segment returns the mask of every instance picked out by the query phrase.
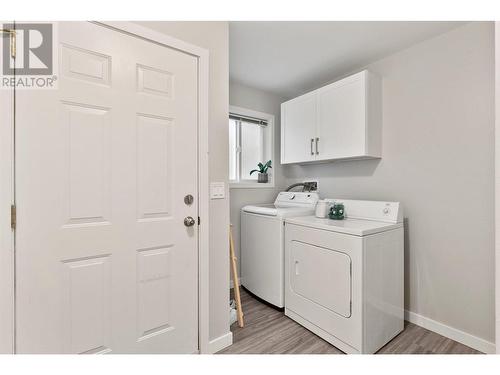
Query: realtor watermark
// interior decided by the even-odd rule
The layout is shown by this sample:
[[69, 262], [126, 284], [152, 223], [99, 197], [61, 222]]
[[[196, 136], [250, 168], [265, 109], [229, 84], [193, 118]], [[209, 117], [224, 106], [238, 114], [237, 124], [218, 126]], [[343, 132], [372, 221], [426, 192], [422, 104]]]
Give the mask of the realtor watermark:
[[46, 22], [38, 22], [36, 23], [3, 23], [2, 28], [1, 63], [1, 67], [0, 88], [33, 89], [52, 89], [57, 87], [57, 60], [56, 25]]

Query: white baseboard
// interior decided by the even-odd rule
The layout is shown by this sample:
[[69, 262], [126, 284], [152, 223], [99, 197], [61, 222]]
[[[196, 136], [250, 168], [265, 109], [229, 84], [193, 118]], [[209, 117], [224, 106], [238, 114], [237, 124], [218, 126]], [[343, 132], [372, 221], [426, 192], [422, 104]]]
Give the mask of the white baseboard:
[[232, 332], [229, 332], [213, 340], [209, 341], [208, 348], [208, 353], [206, 354], [213, 354], [233, 344], [233, 337]]
[[422, 327], [437, 333], [448, 338], [461, 343], [472, 348], [487, 354], [495, 354], [495, 344], [478, 337], [462, 331], [426, 317], [407, 310], [405, 310], [405, 320]]

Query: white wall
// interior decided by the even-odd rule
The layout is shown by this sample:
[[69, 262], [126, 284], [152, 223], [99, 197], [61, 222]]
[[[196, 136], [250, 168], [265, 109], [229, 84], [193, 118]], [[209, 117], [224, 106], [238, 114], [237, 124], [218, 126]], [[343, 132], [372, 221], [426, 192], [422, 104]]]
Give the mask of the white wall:
[[280, 147], [280, 105], [285, 99], [275, 95], [262, 91], [234, 82], [230, 82], [229, 91], [229, 103], [232, 105], [270, 114], [275, 116], [275, 133], [274, 138], [275, 148], [274, 153], [276, 157], [272, 160], [273, 164], [272, 172], [275, 179], [275, 188], [230, 189], [230, 219], [233, 226], [233, 233], [235, 245], [235, 252], [238, 259], [238, 270], [240, 270], [240, 211], [242, 207], [249, 204], [266, 203], [273, 202], [278, 192], [282, 190], [285, 183], [282, 169], [279, 163]]
[[[149, 22], [137, 22], [142, 25], [209, 50], [210, 55], [209, 82], [209, 181], [224, 181], [227, 187], [228, 177], [228, 94], [229, 70], [228, 65], [228, 22], [181, 22], [151, 21]], [[210, 320], [209, 335], [211, 340], [226, 336], [229, 332], [229, 292], [228, 288], [229, 272], [229, 257], [228, 240], [229, 218], [229, 199], [210, 200], [210, 270], [210, 294], [209, 298], [210, 310]]]
[[494, 341], [495, 312], [494, 307], [494, 46], [493, 23], [470, 23], [388, 57], [368, 67], [383, 76], [383, 156], [381, 160], [340, 162], [309, 166], [288, 166], [284, 169], [287, 184], [309, 177], [319, 178], [319, 192], [324, 197], [402, 201], [405, 212], [405, 307], [410, 311], [491, 342]]

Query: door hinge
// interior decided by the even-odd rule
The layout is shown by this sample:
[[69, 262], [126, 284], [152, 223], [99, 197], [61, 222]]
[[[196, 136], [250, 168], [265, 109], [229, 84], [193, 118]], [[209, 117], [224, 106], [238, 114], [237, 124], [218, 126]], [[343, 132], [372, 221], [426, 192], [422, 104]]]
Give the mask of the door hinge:
[[16, 32], [13, 30], [11, 30], [10, 37], [10, 43], [11, 57], [15, 59], [16, 57]]
[[16, 31], [12, 29], [0, 29], [0, 32], [3, 33], [9, 34], [10, 42], [10, 53], [12, 58], [15, 58], [16, 56]]
[[201, 220], [199, 216], [198, 217], [198, 225], [202, 224], [201, 223]]
[[15, 230], [16, 229], [17, 219], [17, 213], [16, 206], [15, 205], [11, 205], [11, 229]]

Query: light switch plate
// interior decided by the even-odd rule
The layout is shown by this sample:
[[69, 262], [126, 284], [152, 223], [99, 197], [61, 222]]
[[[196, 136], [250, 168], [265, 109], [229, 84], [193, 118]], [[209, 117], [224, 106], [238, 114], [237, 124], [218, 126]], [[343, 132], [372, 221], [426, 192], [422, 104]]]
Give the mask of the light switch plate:
[[210, 185], [210, 198], [213, 199], [224, 199], [225, 197], [225, 183], [223, 182], [211, 182]]

